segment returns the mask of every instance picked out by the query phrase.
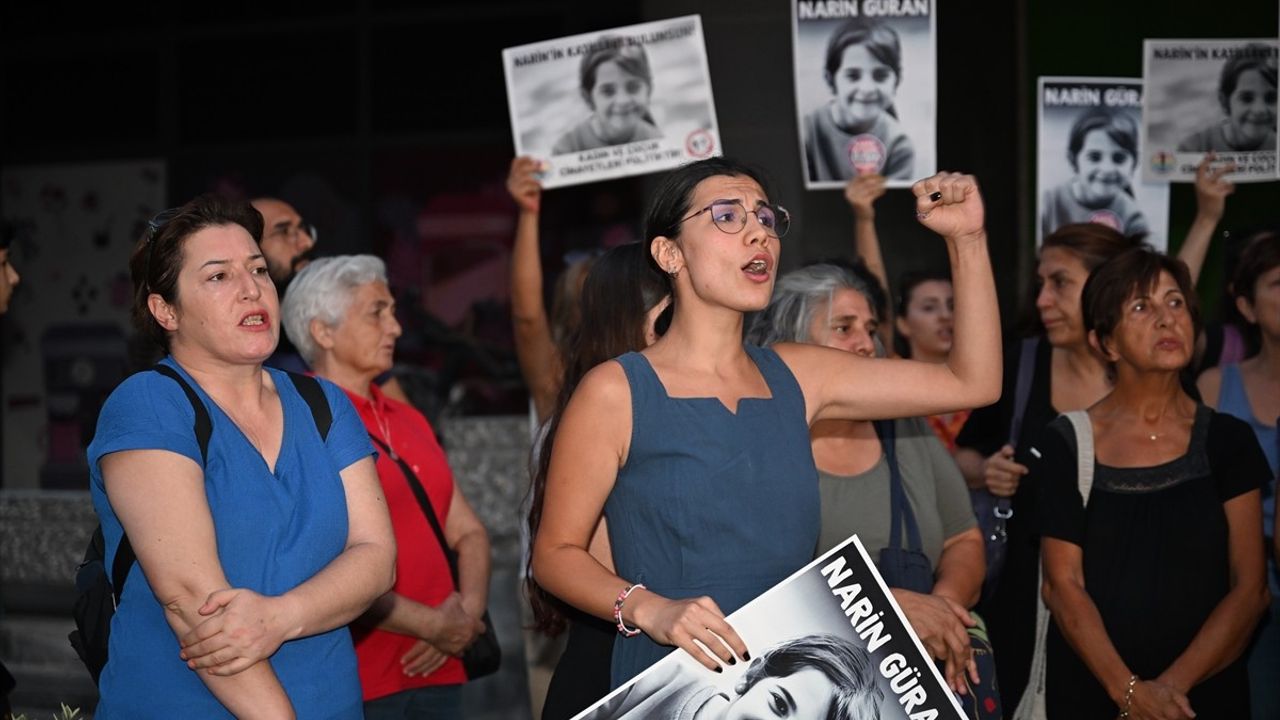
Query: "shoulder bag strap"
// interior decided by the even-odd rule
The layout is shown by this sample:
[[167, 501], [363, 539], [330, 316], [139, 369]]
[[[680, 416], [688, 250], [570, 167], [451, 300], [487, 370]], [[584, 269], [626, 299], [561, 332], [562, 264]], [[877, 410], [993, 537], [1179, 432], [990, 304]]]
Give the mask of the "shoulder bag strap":
[[1081, 495], [1084, 506], [1087, 507], [1093, 482], [1095, 462], [1094, 440], [1092, 426], [1086, 410], [1077, 410], [1065, 414], [1072, 424], [1075, 431], [1077, 448], [1078, 489]]
[[384, 454], [396, 461], [409, 486], [427, 519], [448, 562], [451, 574], [456, 589], [459, 583], [456, 553], [449, 546], [435, 511], [425, 490], [417, 476], [405, 460], [397, 454], [392, 452], [388, 445], [381, 439], [370, 433], [370, 438]]
[[896, 453], [896, 428], [893, 420], [875, 421], [874, 426], [879, 437], [890, 473], [891, 517], [890, 547], [897, 549], [902, 548], [902, 535], [901, 526], [905, 521], [908, 549], [915, 551], [922, 551], [922, 543], [917, 522], [905, 491], [905, 487]]
[[1026, 338], [1021, 342], [1018, 368], [1015, 386], [1014, 405], [1008, 437], [1008, 443], [1015, 448], [1019, 442], [1021, 430], [1027, 407], [1035, 368], [1036, 353], [1039, 342], [1039, 338]]
[[[1037, 593], [1036, 631], [1034, 650], [1028, 683], [1012, 720], [1028, 720], [1045, 717], [1043, 703], [1047, 662], [1046, 654], [1047, 632], [1051, 616], [1041, 594]], [[1078, 489], [1086, 508], [1090, 497], [1094, 473], [1094, 452], [1092, 424], [1085, 409], [1066, 413], [1065, 417], [1070, 421], [1075, 433], [1077, 454]], [[1043, 586], [1043, 567], [1042, 562], [1038, 564], [1038, 587]]]
[[[207, 462], [208, 447], [212, 432], [212, 421], [207, 409], [195, 391], [177, 371], [165, 364], [157, 364], [150, 369], [171, 379], [179, 385], [190, 402], [195, 415], [193, 429], [200, 450], [202, 468]], [[127, 535], [123, 532], [113, 561], [110, 577], [115, 605], [119, 605], [130, 569], [137, 559]]]
[[[1018, 368], [1016, 378], [1013, 410], [1008, 437], [1008, 445], [1017, 448], [1028, 403], [1035, 366], [1035, 359], [1039, 338], [1027, 338], [1021, 341]], [[993, 533], [1002, 538], [1006, 537], [1006, 524], [1013, 514], [1011, 497], [997, 498], [992, 511], [996, 518]]]

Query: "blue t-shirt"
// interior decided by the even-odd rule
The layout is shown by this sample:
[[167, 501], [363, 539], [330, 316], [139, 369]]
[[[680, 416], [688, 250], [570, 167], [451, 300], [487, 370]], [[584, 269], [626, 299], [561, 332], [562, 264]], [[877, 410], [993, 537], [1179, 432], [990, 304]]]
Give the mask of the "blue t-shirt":
[[[177, 370], [196, 391], [210, 413], [213, 428], [204, 471], [206, 493], [216, 532], [218, 556], [230, 585], [272, 596], [283, 594], [317, 574], [343, 551], [348, 537], [348, 514], [340, 471], [373, 452], [367, 433], [343, 391], [331, 383], [320, 379], [334, 419], [326, 440], [322, 442], [309, 408], [285, 373], [268, 368], [283, 406], [284, 433], [274, 475], [240, 430], [171, 357], [163, 362]], [[228, 718], [232, 717], [179, 657], [180, 646], [146, 578], [136, 563], [130, 572], [118, 610], [112, 620], [108, 662], [101, 675], [97, 718]], [[99, 416], [95, 437], [88, 449], [92, 499], [101, 522], [107, 549], [106, 567], [111, 568], [123, 532], [107, 498], [99, 462], [108, 453], [141, 449], [164, 449], [202, 463], [193, 428], [195, 411], [176, 381], [150, 370], [129, 377], [110, 395]], [[362, 708], [355, 654], [348, 630], [344, 627], [284, 643], [270, 661], [299, 718], [362, 718]]]

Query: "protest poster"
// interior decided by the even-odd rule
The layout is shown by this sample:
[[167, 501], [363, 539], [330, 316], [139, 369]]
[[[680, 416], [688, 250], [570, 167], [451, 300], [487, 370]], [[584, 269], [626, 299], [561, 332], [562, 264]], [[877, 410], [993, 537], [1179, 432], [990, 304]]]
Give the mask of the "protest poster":
[[785, 703], [787, 717], [829, 717], [830, 707], [848, 707], [852, 717], [878, 717], [882, 720], [963, 720], [964, 712], [897, 605], [856, 534], [726, 618], [746, 644], [752, 660], [722, 667], [722, 673], [709, 670], [678, 649], [574, 718], [578, 720], [702, 720], [724, 717], [778, 717], [775, 703]]
[[1144, 40], [1144, 119], [1142, 139], [1144, 178], [1150, 181], [1194, 181], [1197, 166], [1208, 151], [1215, 153], [1218, 162], [1234, 163], [1237, 170], [1225, 177], [1233, 182], [1257, 182], [1277, 179], [1277, 54], [1280, 43], [1274, 39], [1202, 40]]
[[905, 187], [936, 172], [936, 4], [930, 0], [793, 0], [792, 10], [795, 92], [801, 153], [807, 189], [840, 188], [857, 174], [876, 173], [886, 176], [888, 187]]
[[1065, 224], [1088, 222], [1102, 223], [1128, 236], [1145, 235], [1152, 245], [1163, 252], [1168, 247], [1169, 184], [1143, 182], [1136, 170], [1142, 156], [1139, 142], [1142, 122], [1142, 80], [1136, 78], [1040, 77], [1038, 85], [1037, 179], [1037, 247], [1046, 236]]
[[535, 157], [546, 163], [541, 184], [550, 188], [655, 172], [722, 153], [700, 16], [692, 15], [503, 49], [503, 61], [516, 154]]

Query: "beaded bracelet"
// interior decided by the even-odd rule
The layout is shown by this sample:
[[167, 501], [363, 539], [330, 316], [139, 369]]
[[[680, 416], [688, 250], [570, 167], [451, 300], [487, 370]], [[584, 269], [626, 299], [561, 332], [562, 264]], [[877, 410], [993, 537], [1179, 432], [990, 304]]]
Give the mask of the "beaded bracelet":
[[618, 632], [624, 637], [630, 638], [640, 634], [642, 632], [637, 628], [629, 628], [625, 623], [622, 617], [622, 609], [625, 601], [633, 591], [647, 587], [640, 583], [635, 583], [624, 588], [619, 594], [614, 604], [613, 614]]
[[1118, 720], [1127, 720], [1130, 716], [1132, 699], [1138, 679], [1137, 674], [1131, 674], [1128, 683], [1124, 699], [1123, 707], [1119, 715]]

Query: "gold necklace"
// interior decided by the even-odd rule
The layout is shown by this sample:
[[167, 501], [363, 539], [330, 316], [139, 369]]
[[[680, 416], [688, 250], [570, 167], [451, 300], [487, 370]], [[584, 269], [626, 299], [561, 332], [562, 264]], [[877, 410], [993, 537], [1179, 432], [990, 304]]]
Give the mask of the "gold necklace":
[[385, 443], [389, 451], [392, 460], [398, 460], [399, 458], [393, 447], [390, 426], [385, 420], [379, 412], [376, 405], [376, 401], [370, 400], [370, 406], [381, 433], [383, 442]]

